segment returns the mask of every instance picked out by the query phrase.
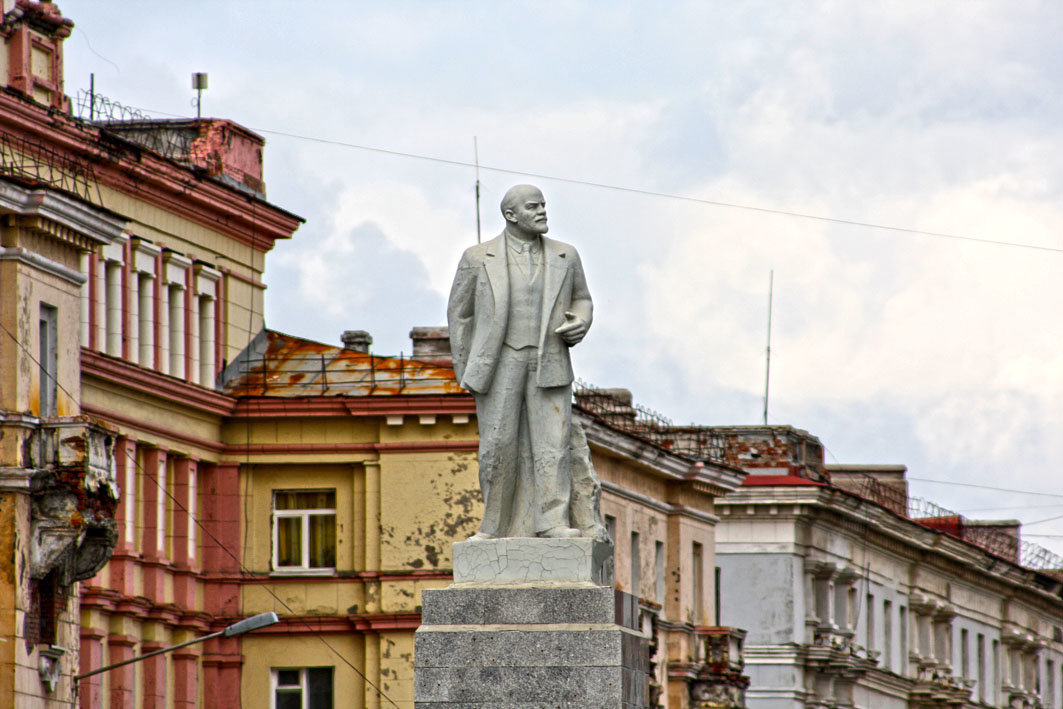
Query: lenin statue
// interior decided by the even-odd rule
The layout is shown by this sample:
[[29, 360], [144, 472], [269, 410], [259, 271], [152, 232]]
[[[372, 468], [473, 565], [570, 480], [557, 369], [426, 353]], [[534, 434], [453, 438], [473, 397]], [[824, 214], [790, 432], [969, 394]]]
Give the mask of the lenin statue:
[[573, 373], [568, 349], [583, 340], [592, 322], [592, 302], [578, 252], [573, 246], [545, 237], [548, 230], [545, 200], [539, 188], [519, 184], [506, 193], [500, 206], [507, 225], [498, 237], [465, 250], [458, 267], [448, 302], [448, 319], [455, 374], [460, 384], [475, 396], [479, 431], [479, 478], [486, 512], [473, 541], [503, 537], [607, 537], [599, 512], [600, 486], [592, 468], [584, 432], [571, 415]]

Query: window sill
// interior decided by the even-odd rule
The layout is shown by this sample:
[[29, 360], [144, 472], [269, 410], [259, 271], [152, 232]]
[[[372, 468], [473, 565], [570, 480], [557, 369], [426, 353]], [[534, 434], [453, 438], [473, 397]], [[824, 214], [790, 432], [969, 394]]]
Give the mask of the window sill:
[[270, 572], [270, 576], [280, 576], [289, 577], [293, 576], [302, 577], [328, 577], [333, 576], [336, 572], [336, 568], [317, 568], [313, 569], [275, 569]]

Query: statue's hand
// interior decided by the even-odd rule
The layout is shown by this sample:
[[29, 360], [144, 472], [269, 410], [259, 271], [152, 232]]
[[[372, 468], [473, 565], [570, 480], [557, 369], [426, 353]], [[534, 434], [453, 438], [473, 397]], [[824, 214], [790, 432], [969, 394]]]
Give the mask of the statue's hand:
[[587, 322], [572, 312], [566, 311], [564, 314], [566, 323], [555, 329], [554, 333], [558, 334], [565, 343], [571, 346], [577, 344], [583, 339], [587, 332], [589, 326]]

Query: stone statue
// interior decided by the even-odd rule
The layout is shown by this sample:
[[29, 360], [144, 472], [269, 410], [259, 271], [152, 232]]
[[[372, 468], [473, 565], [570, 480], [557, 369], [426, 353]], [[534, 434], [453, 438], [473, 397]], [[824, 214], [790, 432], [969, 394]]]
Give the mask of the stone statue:
[[479, 429], [479, 476], [485, 509], [481, 527], [469, 540], [533, 536], [555, 538], [588, 536], [607, 539], [598, 508], [600, 486], [591, 467], [584, 433], [570, 413], [573, 376], [568, 349], [582, 341], [591, 324], [593, 307], [579, 255], [574, 247], [543, 236], [548, 230], [544, 196], [531, 185], [517, 185], [506, 192], [500, 207], [507, 224], [500, 236], [464, 251], [449, 298], [448, 317], [455, 374], [460, 384], [475, 396]]

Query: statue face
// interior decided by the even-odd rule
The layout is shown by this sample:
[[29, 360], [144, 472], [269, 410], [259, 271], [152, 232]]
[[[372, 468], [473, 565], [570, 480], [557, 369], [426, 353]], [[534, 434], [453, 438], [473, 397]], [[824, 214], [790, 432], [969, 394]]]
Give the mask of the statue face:
[[514, 225], [516, 229], [527, 234], [544, 234], [548, 232], [547, 218], [545, 206], [545, 200], [541, 192], [537, 190], [529, 190], [521, 195], [514, 206], [506, 210], [505, 214], [507, 221]]

